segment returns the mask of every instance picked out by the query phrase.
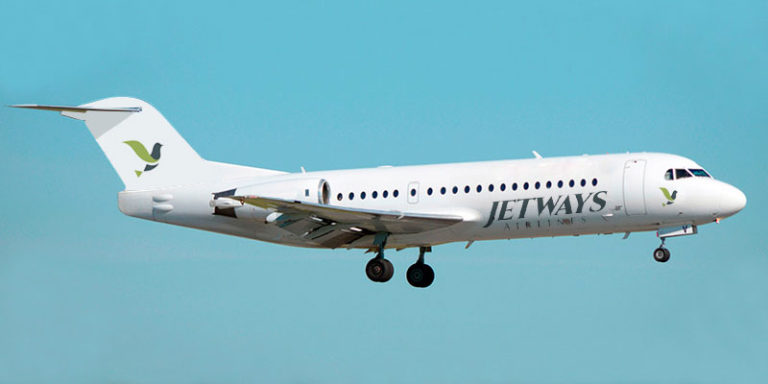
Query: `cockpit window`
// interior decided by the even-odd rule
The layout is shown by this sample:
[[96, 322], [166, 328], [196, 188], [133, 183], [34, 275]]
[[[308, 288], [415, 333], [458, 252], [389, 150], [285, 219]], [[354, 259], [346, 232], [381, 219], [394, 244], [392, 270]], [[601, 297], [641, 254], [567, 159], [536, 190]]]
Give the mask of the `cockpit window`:
[[699, 177], [711, 177], [705, 170], [701, 169], [689, 169], [689, 170], [694, 176]]
[[674, 174], [673, 169], [669, 169], [665, 172], [664, 176], [665, 180], [673, 180], [674, 178]]
[[686, 169], [675, 169], [675, 178], [678, 179], [689, 177], [693, 177], [692, 176]]

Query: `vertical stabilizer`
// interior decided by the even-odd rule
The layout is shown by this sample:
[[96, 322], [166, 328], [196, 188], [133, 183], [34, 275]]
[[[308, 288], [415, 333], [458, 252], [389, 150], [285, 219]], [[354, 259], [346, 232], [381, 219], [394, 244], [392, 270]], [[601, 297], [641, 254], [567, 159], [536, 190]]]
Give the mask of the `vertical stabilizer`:
[[156, 109], [149, 104], [139, 99], [123, 97], [114, 97], [75, 107], [30, 105], [19, 105], [15, 107], [58, 111], [65, 116], [84, 121], [86, 125], [128, 190], [139, 190], [193, 183], [196, 177], [206, 173], [206, 161], [201, 158]]

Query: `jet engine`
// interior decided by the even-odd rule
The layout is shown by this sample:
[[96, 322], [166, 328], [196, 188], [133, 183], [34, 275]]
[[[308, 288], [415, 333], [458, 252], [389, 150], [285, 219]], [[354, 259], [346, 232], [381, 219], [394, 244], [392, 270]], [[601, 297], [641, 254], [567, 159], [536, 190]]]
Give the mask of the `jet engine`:
[[214, 209], [214, 214], [235, 217], [260, 217], [265, 215], [267, 211], [254, 207], [247, 209], [248, 213], [244, 215], [239, 213], [246, 213], [241, 209], [237, 209], [237, 215], [235, 209], [242, 206], [240, 202], [225, 197], [230, 196], [252, 196], [276, 198], [319, 204], [328, 204], [331, 194], [331, 189], [329, 184], [326, 180], [317, 178], [293, 178], [289, 179], [268, 181], [219, 192], [213, 194], [211, 205]]

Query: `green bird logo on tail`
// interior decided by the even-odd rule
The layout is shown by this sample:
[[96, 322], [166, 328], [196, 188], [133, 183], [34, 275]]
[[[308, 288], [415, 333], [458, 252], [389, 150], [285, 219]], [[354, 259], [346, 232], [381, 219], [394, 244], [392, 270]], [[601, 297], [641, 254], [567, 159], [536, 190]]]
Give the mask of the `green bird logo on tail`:
[[663, 187], [659, 187], [664, 196], [667, 200], [667, 202], [663, 203], [662, 202], [662, 206], [665, 206], [673, 204], [676, 199], [677, 195], [677, 191], [675, 190], [670, 194], [669, 190]]
[[148, 163], [145, 166], [143, 170], [135, 170], [136, 176], [139, 177], [144, 173], [152, 170], [158, 166], [161, 155], [161, 148], [163, 145], [159, 143], [155, 143], [150, 154], [145, 146], [138, 141], [132, 140], [122, 142], [129, 146], [135, 153], [138, 157]]

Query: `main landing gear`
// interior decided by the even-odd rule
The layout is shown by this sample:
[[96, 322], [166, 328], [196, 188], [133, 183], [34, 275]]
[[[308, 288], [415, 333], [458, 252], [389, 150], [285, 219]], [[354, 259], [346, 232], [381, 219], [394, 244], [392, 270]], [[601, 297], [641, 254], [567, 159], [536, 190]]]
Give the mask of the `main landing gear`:
[[654, 250], [653, 255], [654, 259], [658, 262], [663, 263], [667, 262], [670, 258], [670, 251], [666, 248], [664, 244], [665, 242], [665, 238], [660, 239], [662, 240], [661, 246]]
[[388, 234], [386, 233], [378, 233], [374, 240], [374, 244], [377, 248], [377, 255], [367, 263], [365, 270], [369, 279], [375, 282], [386, 282], [390, 280], [394, 273], [394, 268], [391, 262], [384, 258], [384, 250]]
[[[374, 282], [386, 282], [390, 280], [394, 273], [394, 268], [391, 262], [384, 257], [384, 250], [388, 234], [386, 233], [378, 233], [374, 240], [374, 245], [377, 250], [377, 255], [368, 262], [365, 269], [367, 277]], [[429, 265], [425, 264], [424, 259], [425, 253], [431, 252], [431, 247], [420, 247], [419, 257], [416, 263], [409, 267], [406, 274], [406, 278], [410, 285], [419, 288], [426, 288], [432, 284], [435, 276], [434, 271]]]
[[406, 274], [407, 280], [412, 286], [419, 288], [425, 288], [431, 285], [434, 280], [434, 270], [429, 265], [424, 263], [424, 256], [426, 252], [431, 252], [431, 247], [420, 247], [419, 257], [416, 263], [415, 263], [409, 267]]
[[376, 256], [367, 263], [366, 268], [366, 274], [371, 281], [378, 282], [386, 282], [391, 279], [394, 273], [394, 267], [390, 261], [386, 259], [381, 256]]

